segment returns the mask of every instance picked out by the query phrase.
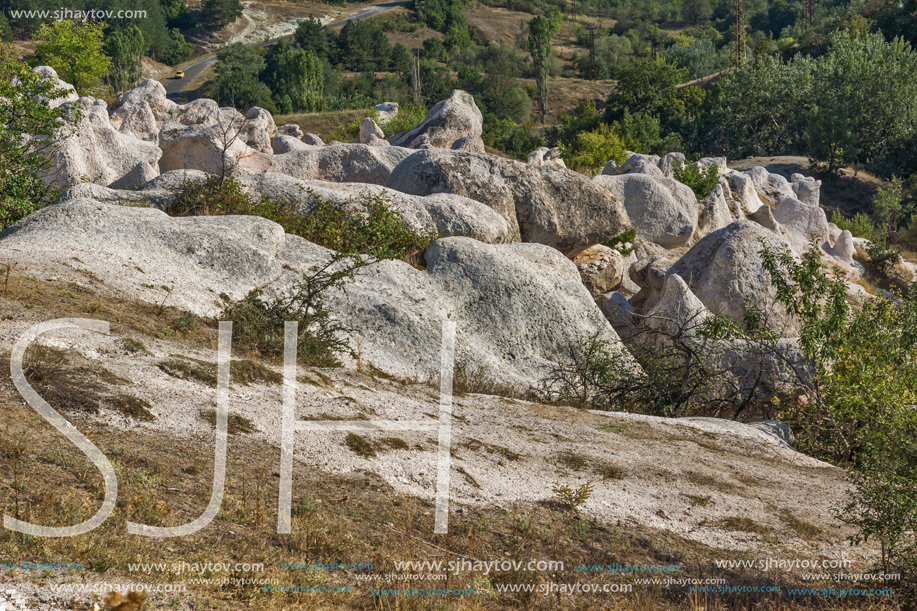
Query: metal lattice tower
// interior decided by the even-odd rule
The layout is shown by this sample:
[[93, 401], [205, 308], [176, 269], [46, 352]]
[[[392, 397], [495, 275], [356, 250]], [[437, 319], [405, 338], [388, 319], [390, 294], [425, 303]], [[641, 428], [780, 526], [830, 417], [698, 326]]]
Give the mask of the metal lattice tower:
[[747, 57], [745, 43], [744, 0], [734, 0], [734, 36], [731, 63], [732, 67], [739, 67], [746, 61]]
[[589, 79], [593, 81], [596, 77], [595, 58], [595, 42], [594, 35], [597, 28], [596, 26], [589, 26], [587, 29], [589, 33], [590, 41], [589, 71]]
[[815, 0], [805, 0], [804, 3], [803, 28], [807, 30], [815, 26]]

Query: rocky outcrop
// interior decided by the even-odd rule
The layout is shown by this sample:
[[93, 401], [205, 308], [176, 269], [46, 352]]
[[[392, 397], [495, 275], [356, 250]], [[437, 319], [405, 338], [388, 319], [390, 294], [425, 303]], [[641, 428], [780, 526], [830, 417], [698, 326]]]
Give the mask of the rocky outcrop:
[[303, 215], [309, 215], [321, 201], [343, 209], [366, 211], [371, 203], [380, 202], [398, 211], [409, 225], [418, 231], [440, 236], [468, 236], [487, 243], [506, 242], [511, 237], [509, 227], [503, 218], [485, 205], [473, 200], [452, 194], [440, 193], [423, 196], [409, 195], [371, 184], [351, 183], [333, 183], [321, 181], [301, 181], [283, 174], [270, 172], [241, 178], [240, 181], [246, 191], [258, 198], [262, 197], [295, 204]]
[[794, 197], [783, 197], [773, 212], [774, 219], [781, 224], [786, 231], [787, 239], [794, 250], [799, 254], [805, 253], [809, 248], [814, 238], [819, 246], [828, 240], [828, 221], [824, 210], [819, 206], [804, 203]]
[[603, 245], [596, 245], [587, 249], [575, 257], [573, 261], [579, 272], [583, 283], [593, 296], [597, 297], [615, 290], [622, 281], [624, 273], [624, 258], [618, 251]]
[[528, 154], [527, 163], [537, 166], [541, 166], [550, 163], [562, 168], [567, 168], [561, 156], [560, 149], [557, 147], [552, 148], [544, 147], [540, 147]]
[[399, 111], [399, 104], [396, 102], [384, 102], [373, 106], [380, 125], [384, 125], [388, 123], [396, 117]]
[[392, 145], [416, 149], [427, 148], [437, 148], [478, 152], [484, 152], [484, 144], [482, 138], [483, 118], [471, 95], [465, 91], [455, 90], [448, 99], [439, 102], [430, 110], [425, 120], [409, 131], [397, 134], [390, 140]]
[[301, 141], [305, 134], [303, 132], [301, 127], [298, 124], [293, 123], [289, 124], [286, 124], [277, 128], [277, 135], [288, 136]]
[[372, 118], [367, 117], [361, 120], [360, 125], [359, 139], [361, 144], [372, 146], [390, 146], [390, 144], [385, 138], [384, 132], [375, 122]]
[[80, 98], [74, 87], [60, 79], [56, 71], [52, 68], [48, 66], [37, 66], [32, 70], [44, 81], [50, 81], [53, 87], [58, 93], [58, 97], [46, 101], [49, 108], [57, 108], [63, 104], [74, 102]]
[[[109, 185], [118, 181], [134, 170], [138, 164], [145, 163], [155, 169], [162, 153], [155, 144], [118, 131], [110, 122], [106, 101], [85, 97], [76, 102], [80, 109], [73, 123], [60, 128], [62, 139], [51, 155], [51, 169], [45, 177], [47, 181], [62, 186], [86, 182], [104, 185]], [[69, 103], [62, 106], [69, 108]]]
[[805, 204], [813, 206], [818, 206], [820, 202], [820, 189], [822, 181], [796, 173], [791, 175], [791, 187], [799, 200]]
[[725, 192], [723, 185], [717, 184], [706, 198], [700, 202], [700, 212], [698, 224], [697, 236], [700, 237], [727, 226], [734, 220], [725, 196]]
[[712, 314], [693, 293], [681, 276], [673, 272], [666, 276], [656, 304], [647, 314], [643, 322], [652, 333], [652, 341], [657, 344], [689, 340], [697, 335], [702, 325]]
[[854, 243], [854, 238], [849, 230], [843, 230], [837, 237], [833, 246], [826, 243], [826, 252], [843, 263], [852, 264], [854, 261], [854, 257], [856, 250]]
[[640, 236], [668, 248], [686, 245], [693, 238], [698, 222], [698, 203], [693, 191], [687, 186], [672, 179], [665, 178], [655, 165], [639, 166], [656, 168], [657, 175], [653, 175], [633, 172], [616, 176], [600, 175], [592, 179], [594, 183], [606, 189], [623, 203], [632, 222]]
[[328, 145], [294, 150], [273, 157], [270, 171], [283, 173], [301, 180], [319, 180], [333, 182], [354, 182], [384, 185], [388, 182], [392, 170], [412, 154], [413, 150], [395, 146], [383, 147], [359, 144], [333, 143]]
[[798, 324], [774, 299], [775, 292], [762, 263], [760, 253], [763, 248], [779, 251], [790, 248], [787, 242], [756, 223], [748, 221], [738, 221], [703, 238], [670, 268], [670, 273], [678, 274], [707, 308], [715, 314], [724, 314], [740, 322], [744, 320], [745, 313], [752, 308], [758, 309], [764, 316], [769, 327], [785, 337], [795, 336], [798, 332]]
[[401, 192], [422, 195], [445, 192], [464, 196], [488, 205], [506, 219], [513, 231], [518, 231], [522, 241], [550, 245], [568, 255], [575, 255], [592, 245], [602, 243], [626, 230], [630, 223], [621, 201], [606, 189], [577, 173], [550, 165], [538, 167], [486, 154], [435, 150], [419, 151], [406, 159], [393, 170], [386, 185]]
[[[487, 371], [497, 383], [524, 389], [536, 385], [556, 363], [566, 360], [575, 345], [595, 336], [614, 352], [619, 340], [585, 288], [573, 263], [554, 249], [538, 244], [489, 245], [469, 238], [456, 237], [437, 240], [427, 250], [425, 272], [400, 261], [386, 260], [358, 270], [354, 281], [328, 294], [328, 304], [338, 320], [354, 330], [348, 339], [360, 347], [363, 361], [400, 378], [428, 380], [439, 373], [443, 320], [457, 322], [456, 362]], [[258, 217], [225, 216], [172, 218], [155, 209], [107, 205], [88, 199], [77, 199], [39, 211], [18, 223], [0, 237], [0, 256], [26, 273], [77, 276], [95, 285], [96, 290], [212, 316], [258, 287], [269, 297], [282, 294], [327, 261], [332, 252], [283, 232], [279, 225]]]
[[166, 90], [162, 84], [152, 79], [145, 79], [140, 85], [122, 95], [118, 108], [111, 112], [111, 122], [113, 126], [123, 132], [128, 133], [138, 138], [152, 142], [158, 142], [158, 133], [165, 121], [179, 112], [179, 106], [167, 98]]
[[163, 154], [158, 166], [161, 172], [185, 169], [199, 170], [212, 174], [224, 174], [232, 168], [242, 173], [260, 173], [271, 167], [271, 154], [253, 149], [243, 139], [243, 122], [231, 121], [223, 121], [212, 124], [200, 123], [187, 126], [175, 123], [168, 124], [160, 131], [160, 146]]

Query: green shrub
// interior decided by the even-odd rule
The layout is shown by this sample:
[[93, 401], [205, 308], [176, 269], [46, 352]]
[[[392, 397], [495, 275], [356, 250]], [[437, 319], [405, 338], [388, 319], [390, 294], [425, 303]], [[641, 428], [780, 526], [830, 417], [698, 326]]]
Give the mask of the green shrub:
[[719, 182], [719, 176], [716, 166], [710, 166], [702, 168], [695, 163], [688, 163], [674, 166], [673, 170], [675, 179], [690, 187], [698, 199], [705, 199]]
[[914, 442], [917, 420], [917, 290], [905, 297], [867, 299], [859, 310], [851, 311], [846, 300], [846, 284], [842, 276], [828, 277], [815, 244], [800, 263], [788, 252], [762, 251], [763, 264], [773, 283], [779, 301], [801, 321], [800, 345], [804, 358], [800, 364], [809, 374], [801, 379], [802, 394], [785, 402], [782, 418], [794, 427], [797, 448], [849, 469], [854, 486], [847, 506], [838, 514], [841, 520], [860, 529], [853, 542], [875, 540], [882, 546], [881, 572], [902, 574], [894, 587], [903, 608], [912, 608], [917, 601], [917, 446]]
[[339, 254], [329, 259], [321, 268], [309, 275], [303, 275], [286, 296], [266, 301], [259, 290], [253, 290], [241, 301], [223, 311], [221, 320], [232, 320], [234, 344], [265, 359], [275, 359], [283, 356], [284, 346], [285, 322], [292, 321], [298, 322], [298, 359], [303, 364], [321, 367], [337, 367], [341, 365], [339, 354], [353, 354], [345, 338], [351, 330], [332, 318], [326, 302], [328, 292], [341, 286], [354, 275], [355, 270], [367, 263], [359, 259]]
[[521, 160], [526, 160], [530, 152], [544, 145], [543, 139], [533, 133], [530, 129], [516, 125], [512, 120], [507, 118], [497, 120], [489, 118], [484, 124], [483, 139], [486, 145]]
[[872, 240], [876, 232], [876, 229], [870, 216], [862, 213], [858, 213], [849, 219], [836, 210], [832, 213], [831, 220], [840, 230], [849, 230], [853, 236]]
[[[427, 111], [423, 106], [408, 104], [401, 104], [397, 115], [391, 120], [385, 124], [380, 126], [385, 134], [386, 138], [390, 138], [399, 133], [407, 131], [411, 129], [426, 119]], [[374, 113], [373, 119], [378, 121], [378, 113]]]
[[330, 249], [346, 254], [364, 254], [377, 259], [399, 259], [411, 262], [428, 245], [440, 236], [414, 230], [384, 196], [370, 195], [361, 197], [357, 206], [352, 207], [332, 205], [310, 192], [314, 205], [310, 214], [303, 214], [297, 205], [266, 200], [257, 200], [244, 192], [240, 184], [232, 177], [221, 179], [217, 176], [211, 176], [205, 182], [187, 184], [167, 212], [174, 216], [209, 215], [247, 215], [260, 216], [280, 224], [287, 233], [293, 234]]
[[568, 167], [575, 170], [588, 175], [595, 175], [609, 160], [613, 160], [620, 166], [626, 161], [625, 143], [618, 133], [610, 126], [603, 123], [592, 131], [578, 133], [573, 138], [571, 144], [559, 143], [562, 157]]

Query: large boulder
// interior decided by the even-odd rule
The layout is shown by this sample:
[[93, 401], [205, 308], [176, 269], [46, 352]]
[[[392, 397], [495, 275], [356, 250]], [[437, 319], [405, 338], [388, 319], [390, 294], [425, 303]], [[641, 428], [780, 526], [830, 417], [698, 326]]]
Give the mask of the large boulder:
[[789, 243], [798, 254], [803, 254], [808, 250], [813, 238], [817, 239], [817, 244], [820, 245], [827, 241], [829, 235], [828, 222], [824, 209], [816, 205], [805, 204], [794, 197], [783, 197], [778, 205], [773, 211], [773, 216], [785, 229]]
[[384, 125], [388, 123], [396, 117], [399, 111], [399, 104], [396, 102], [384, 102], [373, 106], [380, 125]]
[[324, 146], [311, 146], [306, 144], [273, 157], [270, 171], [282, 173], [301, 180], [319, 180], [333, 182], [353, 182], [383, 185], [387, 183], [393, 169], [415, 152], [411, 149], [392, 146], [384, 147], [361, 144], [334, 143]]
[[791, 187], [800, 201], [806, 204], [814, 206], [818, 206], [820, 202], [820, 188], [823, 182], [810, 176], [805, 176], [798, 173], [791, 174]]
[[657, 302], [647, 314], [644, 321], [647, 329], [652, 330], [651, 341], [657, 344], [689, 340], [698, 334], [704, 322], [711, 317], [711, 313], [693, 293], [684, 280], [676, 273], [671, 273], [666, 276]]
[[[348, 337], [354, 347], [360, 346], [363, 362], [406, 379], [429, 380], [439, 375], [443, 321], [457, 322], [456, 361], [473, 371], [484, 370], [496, 383], [526, 389], [537, 385], [557, 363], [566, 362], [573, 349], [595, 336], [613, 351], [620, 345], [616, 335], [585, 288], [573, 263], [551, 247], [533, 244], [489, 245], [469, 238], [455, 237], [438, 240], [427, 249], [425, 272], [401, 261], [387, 260], [359, 269], [354, 280], [327, 293], [327, 304], [337, 320], [353, 330]], [[91, 284], [101, 293], [112, 292], [124, 298], [175, 307], [204, 316], [215, 316], [256, 288], [263, 288], [265, 297], [287, 294], [303, 277], [327, 263], [333, 253], [297, 237], [284, 234], [279, 225], [258, 217], [235, 216], [174, 218], [154, 209], [107, 205], [88, 199], [77, 199], [33, 213], [0, 236], [0, 258], [37, 277], [60, 276]]]
[[503, 218], [485, 205], [467, 198], [451, 194], [441, 193], [424, 196], [409, 195], [371, 184], [353, 183], [333, 183], [321, 181], [302, 181], [283, 174], [270, 172], [239, 178], [243, 188], [252, 195], [295, 204], [303, 215], [311, 214], [321, 201], [340, 208], [364, 212], [372, 202], [384, 202], [399, 212], [408, 224], [416, 230], [439, 236], [468, 236], [487, 243], [505, 242], [511, 237], [509, 227]]
[[362, 349], [366, 361], [396, 376], [424, 380], [438, 372], [441, 350], [441, 322], [451, 319], [457, 323], [456, 361], [473, 371], [482, 368], [493, 381], [506, 387], [535, 388], [556, 363], [568, 361], [571, 351], [594, 335], [614, 352], [620, 346], [618, 338], [579, 279], [575, 266], [556, 250], [537, 244], [488, 245], [466, 238], [454, 237], [435, 241], [426, 251], [427, 270], [422, 272], [398, 261], [387, 261], [363, 270], [334, 303], [334, 312], [348, 324], [355, 325], [363, 338]]
[[154, 79], [146, 79], [135, 88], [123, 94], [120, 100], [120, 104], [111, 114], [111, 123], [118, 130], [144, 140], [158, 142], [158, 134], [165, 121], [178, 112], [179, 107], [176, 103], [168, 99], [166, 91], [163, 85]]
[[765, 168], [761, 166], [757, 166], [742, 172], [749, 177], [759, 197], [765, 202], [775, 207], [784, 197], [796, 198], [796, 195], [789, 181], [782, 175], [771, 173]]
[[700, 202], [700, 214], [698, 224], [698, 236], [701, 237], [729, 225], [734, 219], [727, 201], [724, 188], [722, 184], [717, 184], [713, 188], [710, 194], [705, 199]]
[[579, 272], [583, 283], [593, 296], [597, 297], [615, 290], [622, 281], [624, 274], [624, 257], [616, 250], [603, 245], [596, 245], [587, 249], [575, 257], [573, 261]]
[[43, 276], [82, 273], [105, 282], [104, 286], [132, 299], [174, 307], [208, 316], [217, 315], [230, 300], [242, 298], [251, 290], [280, 277], [283, 264], [275, 257], [283, 242], [284, 232], [277, 224], [255, 216], [229, 216], [172, 218], [157, 209], [104, 204], [95, 200], [82, 198], [42, 209], [19, 222], [1, 235], [0, 250], [5, 258], [30, 259], [22, 265]]
[[171, 123], [164, 126], [160, 133], [159, 140], [162, 151], [162, 157], [159, 162], [160, 172], [185, 169], [196, 169], [212, 174], [222, 174], [233, 168], [247, 174], [264, 172], [270, 168], [272, 155], [253, 148], [244, 141], [243, 134], [244, 122], [224, 121], [211, 124], [202, 123], [190, 125]]
[[[121, 179], [143, 162], [155, 169], [162, 153], [155, 144], [118, 131], [110, 122], [106, 101], [85, 97], [78, 100], [79, 110], [73, 123], [60, 128], [61, 141], [51, 154], [51, 168], [45, 177], [47, 181], [60, 186], [66, 186], [83, 182], [90, 182], [102, 185], [109, 185]], [[70, 107], [69, 103], [61, 107]]]
[[[667, 248], [673, 248], [686, 245], [693, 237], [698, 225], [698, 205], [696, 197], [689, 187], [673, 179], [665, 178], [657, 168], [658, 176], [636, 172], [619, 175], [598, 175], [591, 180], [606, 189], [623, 202], [625, 208], [639, 235]], [[646, 167], [656, 168], [655, 164]]]
[[66, 103], [72, 103], [80, 98], [74, 87], [60, 79], [56, 71], [52, 68], [48, 66], [37, 66], [33, 70], [43, 81], [50, 82], [59, 95], [54, 99], [45, 101], [49, 108], [56, 108]]
[[449, 98], [438, 103], [430, 110], [425, 120], [410, 130], [395, 135], [390, 141], [392, 145], [416, 149], [425, 148], [438, 148], [476, 152], [484, 152], [484, 144], [482, 139], [483, 117], [475, 103], [472, 95], [464, 91], [454, 90]]
[[464, 196], [488, 205], [506, 219], [513, 231], [518, 231], [522, 241], [549, 245], [571, 256], [578, 254], [590, 246], [602, 243], [620, 234], [631, 225], [621, 201], [606, 189], [577, 173], [551, 164], [535, 166], [487, 154], [432, 149], [418, 152], [410, 156], [393, 170], [387, 184], [390, 188], [407, 193], [422, 195], [445, 192]]
[[775, 299], [775, 291], [763, 266], [760, 253], [764, 247], [776, 252], [789, 248], [787, 242], [755, 222], [740, 220], [703, 238], [669, 269], [669, 273], [676, 273], [687, 283], [691, 290], [710, 311], [717, 314], [724, 314], [740, 322], [744, 320], [746, 312], [753, 308], [759, 310], [764, 316], [769, 327], [784, 337], [798, 336], [798, 324]]
[[385, 138], [384, 132], [371, 117], [367, 117], [361, 120], [359, 128], [359, 139], [361, 144], [373, 146], [391, 146]]
[[135, 88], [127, 92], [121, 96], [119, 108], [113, 112], [113, 116], [118, 114], [119, 110], [144, 103], [148, 105], [159, 123], [163, 122], [169, 115], [178, 111], [180, 107], [174, 102], [168, 99], [166, 89], [160, 82], [153, 79], [145, 79]]
[[252, 107], [245, 114], [243, 118], [237, 120], [240, 125], [239, 136], [242, 141], [254, 150], [264, 153], [273, 153], [272, 140], [277, 134], [277, 129], [272, 116], [267, 110], [259, 107]]

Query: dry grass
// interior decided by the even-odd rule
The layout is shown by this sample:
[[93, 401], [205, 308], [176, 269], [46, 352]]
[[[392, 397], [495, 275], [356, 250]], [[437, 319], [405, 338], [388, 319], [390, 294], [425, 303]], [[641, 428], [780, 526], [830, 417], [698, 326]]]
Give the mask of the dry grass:
[[292, 123], [300, 126], [304, 133], [313, 133], [321, 137], [324, 141], [329, 142], [331, 133], [334, 129], [350, 124], [353, 120], [366, 116], [368, 111], [364, 109], [356, 109], [318, 113], [279, 115], [274, 116], [275, 123], [279, 126]]
[[[265, 573], [214, 574], [218, 577], [273, 579], [280, 585], [343, 585], [354, 591], [268, 595], [255, 586], [190, 586], [180, 600], [154, 594], [145, 608], [365, 611], [476, 610], [733, 610], [836, 609], [838, 601], [746, 595], [698, 598], [683, 589], [636, 585], [631, 595], [588, 594], [559, 598], [526, 592], [446, 598], [375, 596], [369, 587], [389, 587], [381, 581], [360, 581], [354, 571], [311, 571], [283, 568], [284, 563], [311, 561], [373, 563], [372, 575], [394, 572], [394, 562], [456, 559], [563, 560], [567, 570], [555, 574], [511, 571], [448, 574], [435, 588], [473, 587], [491, 593], [495, 584], [607, 583], [607, 574], [572, 571], [574, 565], [655, 564], [663, 557], [682, 566], [682, 577], [722, 577], [731, 585], [791, 585], [792, 575], [715, 569], [712, 559], [740, 559], [748, 556], [719, 550], [633, 523], [610, 527], [542, 505], [504, 503], [502, 507], [452, 507], [448, 535], [433, 535], [433, 504], [395, 491], [381, 478], [364, 470], [338, 475], [294, 464], [292, 534], [276, 534], [279, 451], [256, 438], [236, 434], [229, 445], [226, 493], [217, 519], [196, 534], [162, 541], [127, 534], [126, 521], [175, 527], [200, 517], [210, 497], [213, 465], [213, 439], [193, 440], [138, 429], [126, 430], [101, 423], [85, 409], [66, 414], [111, 460], [119, 479], [119, 500], [111, 517], [97, 530], [73, 538], [39, 539], [0, 529], [0, 561], [83, 562], [85, 569], [64, 575], [76, 581], [183, 583], [190, 576], [167, 571], [130, 571], [132, 563], [221, 562], [265, 562]], [[60, 439], [51, 426], [23, 403], [10, 385], [8, 368], [0, 368], [0, 511], [33, 523], [60, 526], [84, 521], [97, 510], [105, 492], [100, 474], [80, 451]], [[161, 338], [190, 346], [215, 348], [216, 330], [206, 325], [187, 334], [176, 333], [169, 324], [178, 314], [18, 278], [8, 294], [0, 294], [0, 310], [22, 320], [84, 315], [89, 304], [102, 304], [96, 316], [112, 321], [112, 332], [145, 343]], [[472, 441], [469, 451], [488, 452], [511, 468], [512, 453], [495, 445]], [[42, 359], [68, 375], [82, 367], [78, 358], [70, 354]], [[847, 607], [881, 609], [883, 600], [846, 599]], [[405, 450], [397, 436], [376, 442], [395, 452]], [[126, 388], [112, 376], [106, 376], [105, 390]], [[739, 521], [724, 526], [743, 529], [759, 527]], [[53, 407], [61, 408], [62, 396], [46, 396]], [[474, 477], [465, 470], [457, 471], [474, 486]], [[52, 381], [57, 374], [38, 372]]]

